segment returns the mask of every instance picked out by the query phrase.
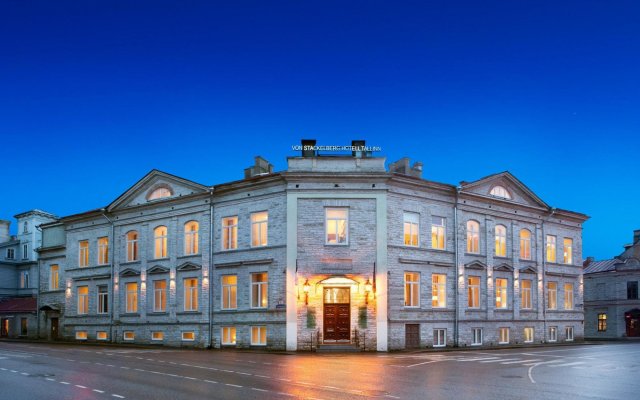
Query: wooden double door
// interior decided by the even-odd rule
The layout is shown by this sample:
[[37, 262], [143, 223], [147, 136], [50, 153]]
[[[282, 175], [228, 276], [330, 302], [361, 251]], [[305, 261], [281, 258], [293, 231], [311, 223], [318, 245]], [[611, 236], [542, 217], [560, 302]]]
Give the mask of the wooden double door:
[[351, 337], [350, 332], [351, 319], [350, 310], [350, 288], [324, 288], [324, 295], [323, 324], [323, 340], [331, 342], [350, 342]]

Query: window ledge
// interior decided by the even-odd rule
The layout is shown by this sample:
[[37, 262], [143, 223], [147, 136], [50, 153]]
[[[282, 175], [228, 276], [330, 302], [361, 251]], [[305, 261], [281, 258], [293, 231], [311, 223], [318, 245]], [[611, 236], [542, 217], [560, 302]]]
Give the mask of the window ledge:
[[178, 256], [177, 259], [181, 259], [193, 257], [201, 257], [202, 255], [202, 253], [195, 253], [193, 254], [189, 254]]
[[164, 311], [154, 311], [149, 313], [146, 315], [153, 316], [157, 316], [168, 315], [168, 312]]
[[176, 312], [176, 315], [199, 315], [203, 313], [200, 311], [183, 311], [181, 312]]
[[123, 313], [122, 312], [121, 317], [140, 317], [140, 314], [138, 313]]
[[166, 261], [170, 260], [170, 257], [162, 257], [160, 258], [152, 258], [148, 260], [150, 261]]

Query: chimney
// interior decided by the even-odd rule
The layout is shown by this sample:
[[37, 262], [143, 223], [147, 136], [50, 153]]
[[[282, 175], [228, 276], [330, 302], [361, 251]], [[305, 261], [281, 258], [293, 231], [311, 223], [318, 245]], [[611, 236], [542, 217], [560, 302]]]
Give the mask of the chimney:
[[273, 173], [273, 165], [263, 158], [257, 155], [254, 159], [255, 164], [251, 167], [246, 168], [244, 171], [244, 175], [245, 179], [257, 176], [270, 174]]
[[0, 220], [0, 243], [4, 243], [5, 242], [10, 241], [11, 237], [9, 234], [9, 230], [11, 222], [6, 220]]
[[358, 158], [366, 158], [371, 156], [371, 152], [368, 152], [364, 150], [366, 144], [366, 140], [352, 140], [351, 147], [352, 145], [352, 156]]
[[[317, 145], [315, 144], [317, 143], [315, 139], [302, 139], [301, 141], [302, 149], [301, 156], [304, 157], [316, 157], [317, 155], [317, 151], [311, 148], [308, 147], [312, 147]], [[307, 147], [307, 149], [304, 148]]]
[[585, 259], [583, 263], [583, 267], [585, 267], [585, 268], [593, 262], [595, 261], [594, 257], [590, 256]]
[[399, 160], [389, 165], [389, 173], [396, 173], [421, 178], [422, 176], [423, 162], [415, 162], [410, 168], [410, 158], [404, 157]]
[[640, 230], [634, 230], [633, 233], [633, 244], [637, 244], [640, 239]]

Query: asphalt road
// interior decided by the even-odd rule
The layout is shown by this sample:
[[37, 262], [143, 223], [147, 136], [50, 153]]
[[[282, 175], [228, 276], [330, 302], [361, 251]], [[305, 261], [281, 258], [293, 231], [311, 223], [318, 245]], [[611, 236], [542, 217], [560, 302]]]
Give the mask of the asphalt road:
[[492, 350], [374, 354], [293, 354], [240, 351], [156, 349], [104, 346], [0, 342], [0, 398], [13, 400], [64, 399], [168, 399], [359, 399], [363, 398], [404, 399], [637, 399], [640, 393], [640, 343], [633, 343], [563, 346]]

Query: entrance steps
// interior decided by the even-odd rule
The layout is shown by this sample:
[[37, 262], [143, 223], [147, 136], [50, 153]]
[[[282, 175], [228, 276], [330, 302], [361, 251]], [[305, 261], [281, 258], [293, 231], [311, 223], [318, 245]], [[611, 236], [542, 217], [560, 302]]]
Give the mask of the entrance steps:
[[355, 345], [346, 343], [344, 344], [329, 343], [331, 344], [318, 344], [316, 351], [319, 353], [353, 353], [362, 351]]

